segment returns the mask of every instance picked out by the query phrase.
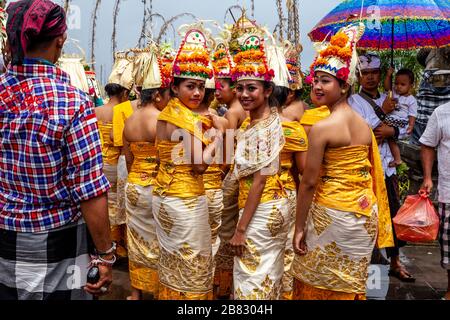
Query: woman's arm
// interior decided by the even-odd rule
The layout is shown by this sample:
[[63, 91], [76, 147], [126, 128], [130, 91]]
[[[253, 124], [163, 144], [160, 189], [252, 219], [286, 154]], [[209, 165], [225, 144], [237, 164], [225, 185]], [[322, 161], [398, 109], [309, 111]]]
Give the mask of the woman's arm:
[[125, 135], [124, 133], [123, 135], [123, 141], [122, 154], [126, 155], [125, 156], [127, 168], [127, 170], [129, 173], [134, 160], [134, 156], [132, 153], [130, 149], [130, 143], [126, 140]]
[[296, 169], [298, 174], [303, 175], [306, 164], [307, 155], [307, 151], [304, 151], [300, 152], [295, 152], [294, 156], [295, 164]]
[[231, 246], [233, 246], [236, 250], [236, 255], [241, 256], [243, 253], [245, 242], [246, 237], [245, 236], [247, 229], [260, 202], [267, 178], [267, 175], [262, 175], [260, 170], [253, 175], [253, 180], [246, 203], [244, 209], [243, 213], [237, 224], [235, 232], [230, 242]]
[[297, 200], [295, 231], [293, 244], [295, 252], [299, 254], [306, 254], [306, 248], [304, 242], [304, 231], [307, 217], [315, 191], [321, 168], [324, 154], [328, 139], [326, 135], [326, 125], [318, 124], [311, 128], [309, 139], [310, 143], [306, 159], [306, 163], [299, 190]]

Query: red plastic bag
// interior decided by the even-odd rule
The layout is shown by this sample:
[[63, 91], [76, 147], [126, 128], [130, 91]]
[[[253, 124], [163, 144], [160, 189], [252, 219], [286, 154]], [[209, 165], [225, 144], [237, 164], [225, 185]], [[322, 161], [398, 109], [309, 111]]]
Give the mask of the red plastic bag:
[[419, 194], [407, 196], [404, 203], [396, 215], [393, 219], [394, 228], [398, 239], [411, 242], [421, 242], [434, 241], [437, 237], [439, 226], [439, 217], [432, 203], [424, 191], [420, 191]]

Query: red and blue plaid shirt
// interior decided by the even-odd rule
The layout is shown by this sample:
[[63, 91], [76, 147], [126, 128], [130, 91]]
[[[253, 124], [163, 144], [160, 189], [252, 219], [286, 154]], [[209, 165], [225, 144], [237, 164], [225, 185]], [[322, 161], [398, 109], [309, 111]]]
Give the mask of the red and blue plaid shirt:
[[24, 61], [23, 65], [11, 66], [0, 78], [0, 229], [11, 230], [19, 232], [38, 232], [53, 229], [77, 220], [81, 216], [80, 202], [96, 197], [106, 192], [110, 186], [102, 170], [103, 165], [100, 139], [94, 109], [87, 95], [80, 90], [70, 85], [69, 76], [56, 66], [29, 59]]

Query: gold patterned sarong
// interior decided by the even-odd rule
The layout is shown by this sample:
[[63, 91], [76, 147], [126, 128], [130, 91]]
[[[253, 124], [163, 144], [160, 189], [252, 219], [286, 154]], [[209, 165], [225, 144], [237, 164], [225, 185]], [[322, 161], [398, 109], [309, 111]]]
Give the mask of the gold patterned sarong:
[[206, 195], [186, 198], [153, 195], [153, 209], [156, 225], [156, 229], [160, 246], [159, 274], [160, 282], [160, 288], [159, 299], [212, 299], [213, 271], [211, 237], [211, 230], [208, 220], [208, 212]]
[[[213, 269], [211, 228], [209, 222], [208, 205], [202, 176], [194, 173], [192, 165], [186, 157], [182, 142], [162, 140], [158, 142], [157, 146], [160, 162], [155, 182], [153, 202], [153, 212], [156, 224], [156, 230], [160, 246], [159, 273], [160, 280], [159, 299], [212, 299], [213, 291]], [[158, 121], [167, 121], [197, 137], [207, 145], [208, 141], [203, 136], [206, 125], [210, 123], [209, 119], [200, 116], [188, 109], [177, 99], [171, 99], [168, 105], [159, 115]]]
[[146, 142], [130, 142], [130, 150], [134, 157], [133, 163], [131, 167], [126, 188], [127, 235], [130, 279], [132, 286], [137, 289], [152, 293], [154, 297], [158, 297], [158, 273], [159, 245], [156, 233], [156, 228], [152, 210], [152, 185], [156, 172], [157, 163], [156, 160], [156, 149], [152, 143]]
[[[280, 299], [282, 291], [282, 278], [284, 271], [284, 254], [288, 228], [289, 215], [286, 198], [279, 199], [259, 204], [247, 229], [245, 248], [244, 254], [240, 257], [235, 256], [233, 273], [234, 293], [235, 300], [275, 300]], [[240, 209], [241, 216], [244, 209]]]
[[223, 201], [223, 193], [222, 189], [207, 189], [205, 191], [208, 203], [209, 222], [211, 229], [212, 251], [213, 257], [213, 261], [220, 247], [220, 239], [218, 235], [221, 224], [222, 212], [224, 206]]
[[253, 127], [249, 124], [241, 127], [238, 134], [234, 172], [239, 179], [239, 190], [238, 205], [242, 216], [253, 181], [253, 176], [257, 171], [267, 176], [266, 181], [259, 204], [247, 228], [244, 255], [235, 258], [233, 272], [234, 298], [240, 300], [266, 300], [279, 299], [282, 291], [282, 278], [284, 271], [284, 254], [288, 228], [289, 215], [287, 197], [278, 175], [279, 165], [279, 154], [285, 143], [281, 122], [276, 109], [272, 109], [269, 118], [256, 123]]
[[234, 234], [239, 215], [238, 201], [239, 187], [239, 182], [234, 174], [233, 170], [230, 170], [224, 179], [222, 184], [223, 196], [223, 207], [221, 219], [221, 226], [219, 230], [220, 246], [215, 258], [215, 271], [214, 284], [217, 289], [215, 292], [217, 296], [222, 298], [229, 297], [232, 292], [233, 273], [234, 253], [229, 243], [229, 241]]
[[[305, 256], [295, 255], [292, 265], [291, 272], [296, 279], [309, 286], [322, 290], [364, 295], [366, 290], [366, 284], [371, 256], [375, 244], [377, 232], [377, 205], [372, 206], [372, 216], [356, 215], [352, 212], [342, 211], [325, 207], [314, 201], [308, 215], [306, 227], [306, 243], [308, 250]], [[298, 293], [292, 298], [297, 299], [301, 298]]]
[[222, 184], [222, 177], [223, 173], [220, 165], [212, 163], [208, 168], [203, 175], [204, 187], [208, 202], [209, 217], [209, 221], [211, 228], [212, 235], [212, 239], [213, 261], [218, 251], [220, 246], [220, 239], [218, 235], [221, 224], [222, 215], [222, 211], [224, 207], [223, 198], [223, 192], [221, 188]]
[[152, 212], [152, 186], [142, 186], [137, 184], [127, 183], [126, 189], [127, 229], [127, 239], [129, 263], [130, 281], [132, 286], [137, 289], [151, 293], [154, 297], [158, 297], [158, 270], [159, 248], [155, 223]]
[[352, 146], [336, 148], [328, 148], [325, 152], [321, 172], [314, 199], [309, 212], [306, 225], [306, 243], [308, 250], [305, 256], [296, 255], [290, 271], [296, 279], [311, 287], [319, 289], [361, 295], [365, 294], [368, 268], [373, 248], [376, 243], [386, 245], [392, 241], [392, 229], [390, 220], [385, 219], [389, 213], [384, 183], [380, 185], [379, 181], [383, 174], [380, 159], [376, 157], [378, 153], [376, 141], [373, 136], [372, 146]]

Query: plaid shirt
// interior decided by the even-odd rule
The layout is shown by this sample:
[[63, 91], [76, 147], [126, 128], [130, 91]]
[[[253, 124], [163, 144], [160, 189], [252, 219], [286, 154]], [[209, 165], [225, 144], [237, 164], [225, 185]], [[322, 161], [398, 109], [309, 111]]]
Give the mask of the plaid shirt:
[[10, 67], [5, 74], [0, 76], [0, 228], [20, 232], [38, 232], [53, 229], [78, 219], [81, 215], [80, 202], [93, 198], [107, 192], [110, 186], [102, 171], [102, 156], [96, 116], [91, 102], [86, 94], [70, 85], [69, 75], [53, 65], [43, 64], [36, 60], [26, 60], [22, 65]]

